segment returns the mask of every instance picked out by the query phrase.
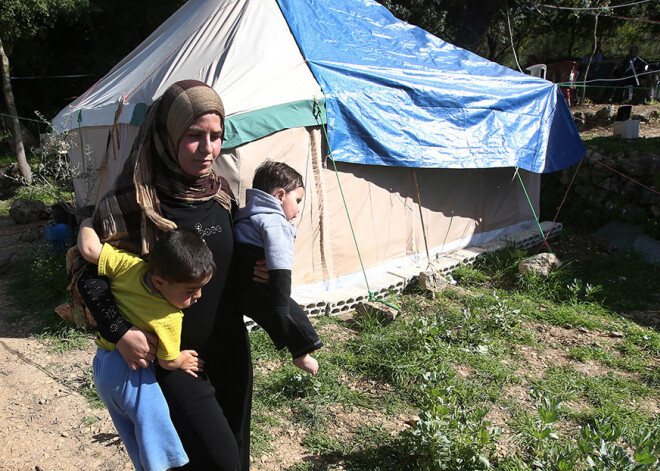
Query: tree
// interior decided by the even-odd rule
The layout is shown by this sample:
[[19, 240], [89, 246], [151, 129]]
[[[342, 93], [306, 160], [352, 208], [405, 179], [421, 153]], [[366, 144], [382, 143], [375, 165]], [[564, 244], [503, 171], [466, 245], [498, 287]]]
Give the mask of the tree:
[[473, 52], [476, 52], [482, 44], [492, 22], [496, 15], [506, 4], [506, 0], [469, 0], [466, 6], [467, 14], [456, 35], [455, 42], [457, 46]]
[[0, 39], [0, 56], [2, 61], [3, 87], [3, 91], [8, 112], [10, 113], [11, 131], [13, 143], [13, 147], [17, 155], [18, 168], [28, 185], [32, 184], [32, 175], [30, 167], [27, 161], [21, 135], [20, 125], [12, 91], [11, 84], [9, 62], [7, 55], [5, 53], [1, 38]]
[[[5, 0], [0, 11], [0, 31], [15, 42], [22, 38], [34, 36], [43, 29], [48, 27], [48, 20], [51, 15], [66, 13], [76, 9], [80, 4], [87, 4], [87, 0]], [[32, 183], [32, 173], [26, 157], [18, 114], [11, 83], [9, 59], [0, 36], [0, 56], [2, 60], [3, 92], [11, 124], [10, 131], [12, 135], [13, 147], [16, 152], [19, 170], [28, 185]]]

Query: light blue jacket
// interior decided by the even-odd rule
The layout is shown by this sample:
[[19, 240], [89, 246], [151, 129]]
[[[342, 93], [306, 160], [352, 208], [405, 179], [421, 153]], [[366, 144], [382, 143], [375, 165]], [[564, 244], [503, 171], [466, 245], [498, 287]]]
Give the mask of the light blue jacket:
[[246, 189], [246, 205], [238, 210], [236, 218], [234, 234], [235, 242], [253, 245], [264, 248], [267, 265], [269, 270], [292, 270], [293, 266], [294, 245], [296, 233], [296, 227], [287, 221], [281, 204], [277, 198], [263, 191], [256, 189]]

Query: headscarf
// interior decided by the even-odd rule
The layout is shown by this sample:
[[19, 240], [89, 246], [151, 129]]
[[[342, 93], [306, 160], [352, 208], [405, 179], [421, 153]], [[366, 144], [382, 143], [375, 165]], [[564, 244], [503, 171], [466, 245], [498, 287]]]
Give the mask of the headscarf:
[[124, 167], [111, 188], [98, 203], [93, 216], [93, 226], [103, 242], [119, 242], [145, 255], [160, 234], [176, 227], [175, 223], [167, 219], [162, 215], [158, 193], [180, 201], [197, 202], [215, 200], [229, 211], [231, 208], [232, 194], [227, 181], [213, 170], [201, 177], [193, 177], [185, 173], [179, 164], [177, 156], [179, 142], [190, 125], [203, 114], [214, 113], [219, 114], [223, 133], [225, 125], [225, 114], [222, 101], [215, 91], [203, 82], [192, 80], [184, 80], [173, 84], [152, 104], [140, 129]]

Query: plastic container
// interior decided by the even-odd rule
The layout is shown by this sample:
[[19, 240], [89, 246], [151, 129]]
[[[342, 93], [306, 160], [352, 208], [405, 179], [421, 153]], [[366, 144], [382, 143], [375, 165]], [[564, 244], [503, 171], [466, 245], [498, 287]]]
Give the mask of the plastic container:
[[48, 225], [44, 227], [44, 236], [48, 250], [52, 252], [63, 253], [69, 248], [71, 240], [71, 229], [69, 225], [61, 223], [60, 224]]

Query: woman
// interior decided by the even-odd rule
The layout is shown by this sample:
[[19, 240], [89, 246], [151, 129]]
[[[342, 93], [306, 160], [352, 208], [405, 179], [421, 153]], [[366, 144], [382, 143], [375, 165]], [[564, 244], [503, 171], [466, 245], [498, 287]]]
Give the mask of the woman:
[[[159, 234], [178, 226], [193, 227], [201, 234], [211, 249], [218, 269], [214, 277], [204, 288], [200, 300], [184, 312], [181, 348], [196, 350], [205, 362], [205, 372], [197, 377], [157, 368], [156, 374], [169, 406], [172, 419], [191, 461], [184, 469], [211, 470], [248, 469], [252, 371], [247, 332], [241, 316], [235, 312], [229, 275], [233, 249], [232, 218], [235, 207], [227, 181], [215, 173], [211, 166], [221, 151], [225, 116], [222, 102], [214, 90], [200, 81], [185, 80], [172, 85], [152, 104], [121, 174], [97, 206], [93, 218], [94, 227], [103, 241], [117, 243], [145, 255]], [[118, 312], [106, 283], [88, 268], [78, 283], [78, 287], [103, 336], [114, 342], [127, 363], [133, 369], [146, 366], [154, 357], [154, 338], [127, 323]]]

